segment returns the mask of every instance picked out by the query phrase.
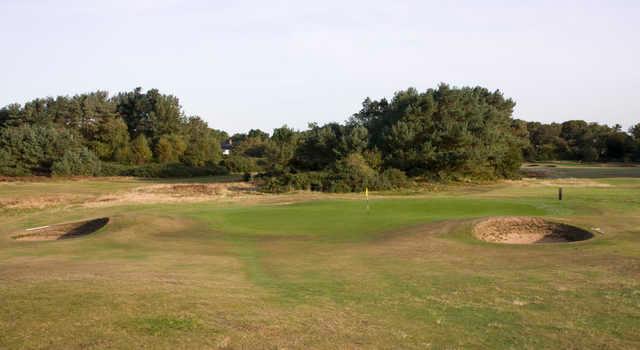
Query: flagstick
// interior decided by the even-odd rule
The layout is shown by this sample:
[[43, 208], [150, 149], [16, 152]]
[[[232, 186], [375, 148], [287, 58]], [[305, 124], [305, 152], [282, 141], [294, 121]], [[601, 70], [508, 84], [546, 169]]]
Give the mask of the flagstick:
[[365, 192], [366, 206], [366, 210], [368, 214], [370, 209], [369, 203], [369, 200], [368, 187], [365, 187]]

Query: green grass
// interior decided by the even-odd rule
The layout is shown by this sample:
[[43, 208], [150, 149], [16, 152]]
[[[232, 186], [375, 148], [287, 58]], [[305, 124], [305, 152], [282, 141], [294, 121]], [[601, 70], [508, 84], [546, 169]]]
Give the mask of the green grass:
[[493, 215], [544, 215], [551, 211], [532, 204], [524, 204], [511, 200], [497, 200], [479, 199], [472, 201], [461, 198], [434, 198], [427, 200], [403, 199], [383, 199], [370, 201], [368, 210], [366, 202], [357, 200], [343, 201], [316, 201], [273, 206], [259, 206], [249, 209], [242, 207], [218, 209], [200, 205], [194, 210], [187, 210], [186, 214], [190, 217], [210, 223], [212, 228], [229, 236], [235, 236], [244, 238], [266, 236], [279, 236], [286, 237], [301, 236], [312, 237], [323, 240], [350, 240], [357, 241], [376, 238], [376, 235], [395, 228], [428, 221], [478, 217]]
[[[567, 348], [635, 349], [640, 346], [640, 179], [609, 178], [570, 185], [537, 181], [453, 187], [445, 191], [414, 196], [374, 196], [368, 205], [354, 195], [346, 200], [324, 195], [310, 201], [305, 195], [282, 197], [280, 204], [237, 202], [119, 204], [95, 208], [76, 203], [36, 209], [8, 209], [0, 227], [0, 348], [58, 348], [62, 349], [133, 348], [326, 348], [433, 348], [548, 349]], [[603, 231], [590, 241], [569, 244], [512, 246], [480, 242], [470, 235], [471, 219], [496, 215], [527, 215], [544, 216]], [[42, 193], [49, 195], [77, 195], [85, 199], [143, 185], [142, 181], [98, 181], [0, 184], [0, 201]], [[99, 216], [111, 216], [111, 223], [95, 234], [72, 240], [53, 242], [14, 242], [8, 235], [22, 228]], [[565, 186], [565, 200], [561, 202], [554, 197], [558, 186]]]
[[162, 335], [167, 336], [171, 335], [175, 332], [185, 332], [194, 330], [196, 327], [196, 323], [193, 319], [169, 316], [160, 316], [158, 317], [146, 317], [132, 320], [129, 326], [135, 330], [154, 336], [158, 336]]
[[527, 176], [531, 176], [560, 179], [561, 178], [585, 178], [589, 179], [612, 178], [635, 178], [640, 177], [640, 165], [633, 163], [583, 163], [566, 161], [564, 162], [552, 162], [530, 163], [523, 165], [523, 171]]

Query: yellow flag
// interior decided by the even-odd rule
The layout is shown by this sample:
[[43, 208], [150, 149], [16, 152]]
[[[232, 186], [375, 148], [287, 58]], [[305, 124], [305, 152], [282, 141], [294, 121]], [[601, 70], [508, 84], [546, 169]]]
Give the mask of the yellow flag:
[[369, 194], [368, 187], [366, 187], [365, 190], [365, 196], [368, 201], [369, 198]]

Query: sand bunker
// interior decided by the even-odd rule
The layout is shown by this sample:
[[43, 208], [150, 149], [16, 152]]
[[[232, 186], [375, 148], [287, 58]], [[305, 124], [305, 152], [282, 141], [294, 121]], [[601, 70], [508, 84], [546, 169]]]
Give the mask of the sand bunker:
[[103, 227], [109, 222], [109, 218], [100, 218], [96, 219], [85, 221], [52, 225], [28, 229], [13, 236], [12, 237], [13, 239], [21, 241], [42, 241], [68, 239], [90, 234], [98, 230]]
[[479, 239], [491, 242], [513, 244], [554, 243], [563, 243], [586, 240], [593, 237], [592, 233], [574, 226], [558, 223], [550, 222], [540, 218], [530, 217], [500, 217], [487, 219], [478, 223], [473, 230], [473, 234]]

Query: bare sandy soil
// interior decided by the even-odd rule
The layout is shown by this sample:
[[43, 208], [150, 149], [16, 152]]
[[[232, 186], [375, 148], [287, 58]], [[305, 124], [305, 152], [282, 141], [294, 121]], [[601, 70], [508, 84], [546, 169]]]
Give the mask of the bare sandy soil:
[[0, 209], [20, 210], [25, 209], [43, 209], [53, 207], [67, 208], [74, 207], [97, 208], [129, 204], [196, 203], [213, 201], [230, 202], [249, 204], [261, 203], [282, 204], [292, 203], [320, 198], [362, 198], [362, 193], [331, 194], [305, 191], [296, 191], [284, 194], [272, 194], [259, 191], [254, 184], [246, 182], [220, 182], [218, 183], [180, 183], [158, 184], [145, 184], [127, 189], [120, 189], [109, 192], [76, 195], [68, 193], [54, 193], [0, 197]]
[[252, 184], [244, 182], [231, 182], [229, 183], [191, 184], [162, 184], [143, 186], [127, 191], [100, 196], [91, 201], [86, 202], [84, 205], [90, 207], [95, 207], [112, 205], [126, 203], [163, 203], [186, 202], [197, 202], [226, 199], [235, 199], [261, 195]]

